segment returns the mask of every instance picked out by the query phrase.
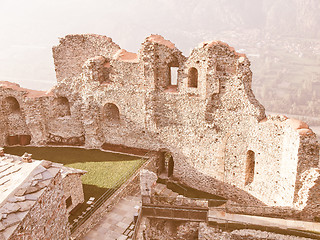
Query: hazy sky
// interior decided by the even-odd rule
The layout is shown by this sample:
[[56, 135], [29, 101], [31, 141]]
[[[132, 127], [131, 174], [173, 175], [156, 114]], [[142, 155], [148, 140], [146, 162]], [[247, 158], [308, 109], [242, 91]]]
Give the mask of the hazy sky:
[[[55, 83], [55, 76], [51, 48], [58, 43], [58, 38], [68, 34], [85, 33], [95, 33], [109, 36], [118, 44], [127, 50], [136, 52], [144, 38], [153, 33], [158, 33], [170, 38], [174, 41], [175, 37], [168, 34], [167, 27], [174, 28], [188, 26], [188, 23], [178, 23], [184, 19], [177, 19], [175, 12], [184, 11], [183, 7], [179, 9], [171, 9], [172, 1], [166, 0], [159, 1], [155, 0], [92, 0], [88, 1], [78, 0], [56, 0], [52, 1], [36, 0], [0, 0], [0, 80], [7, 80], [16, 82], [23, 86], [38, 89], [47, 89]], [[174, 1], [182, 6], [185, 1]], [[190, 0], [189, 4], [195, 2]]]
[[266, 8], [272, 2], [288, 2], [300, 0], [173, 0], [53, 0], [0, 0], [0, 80], [6, 80], [16, 82], [25, 87], [36, 89], [48, 89], [55, 84], [55, 76], [51, 48], [58, 43], [58, 38], [68, 34], [85, 33], [95, 33], [109, 36], [121, 47], [130, 51], [136, 52], [146, 37], [154, 33], [160, 34], [175, 43], [178, 48], [183, 51], [185, 55], [200, 42], [205, 40], [210, 32], [212, 37], [217, 30], [236, 30], [245, 25], [258, 28], [264, 24], [262, 9]]

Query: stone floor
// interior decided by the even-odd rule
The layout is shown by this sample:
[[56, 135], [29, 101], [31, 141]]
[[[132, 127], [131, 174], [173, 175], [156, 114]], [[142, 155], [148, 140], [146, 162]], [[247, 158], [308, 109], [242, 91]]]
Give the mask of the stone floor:
[[97, 226], [96, 226], [83, 237], [82, 240], [121, 240], [130, 239], [123, 233], [127, 233], [126, 229], [129, 227], [133, 220], [134, 214], [138, 212], [137, 206], [141, 206], [141, 196], [127, 196], [127, 197], [119, 201], [119, 203], [108, 213], [102, 219]]

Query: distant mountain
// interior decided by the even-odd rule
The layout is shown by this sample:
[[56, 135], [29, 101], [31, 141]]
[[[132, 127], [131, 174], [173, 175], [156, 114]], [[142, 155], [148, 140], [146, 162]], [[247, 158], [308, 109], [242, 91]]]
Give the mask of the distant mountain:
[[[200, 28], [217, 32], [224, 30], [246, 29], [251, 28], [258, 28], [275, 34], [313, 38], [320, 37], [320, 0], [205, 0], [201, 1], [189, 1], [183, 2], [184, 12], [177, 11], [177, 18], [191, 24], [186, 24], [189, 30], [193, 31]], [[170, 1], [171, 9], [177, 9], [181, 8], [182, 1]]]

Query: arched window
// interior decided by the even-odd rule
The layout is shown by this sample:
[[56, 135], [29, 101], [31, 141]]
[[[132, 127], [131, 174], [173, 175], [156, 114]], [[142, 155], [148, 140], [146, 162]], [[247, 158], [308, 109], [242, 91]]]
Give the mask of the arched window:
[[120, 121], [120, 115], [118, 107], [114, 104], [112, 103], [108, 103], [104, 105], [103, 110], [103, 116], [104, 120], [105, 120], [112, 123], [119, 123]]
[[254, 178], [255, 162], [255, 153], [251, 150], [250, 149], [247, 153], [246, 160], [246, 164], [245, 181], [245, 185], [247, 185], [253, 182]]
[[192, 67], [191, 67], [188, 72], [188, 87], [190, 87], [197, 88], [198, 86], [198, 70], [196, 68]]
[[10, 114], [15, 113], [20, 113], [20, 105], [16, 98], [12, 97], [8, 97], [6, 98], [5, 98], [2, 104], [3, 104], [3, 108]]
[[72, 115], [71, 114], [70, 109], [70, 105], [68, 99], [65, 97], [59, 97], [54, 100], [54, 115], [58, 117], [63, 117]]

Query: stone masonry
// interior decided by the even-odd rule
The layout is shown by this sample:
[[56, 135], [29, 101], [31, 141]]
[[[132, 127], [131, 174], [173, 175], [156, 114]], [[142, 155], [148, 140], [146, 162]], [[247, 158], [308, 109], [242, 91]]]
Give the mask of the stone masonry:
[[[7, 145], [23, 144], [42, 145], [50, 144], [81, 145], [90, 148], [100, 148], [104, 143], [171, 153], [172, 159], [169, 167], [168, 176], [192, 187], [218, 195], [242, 204], [290, 207], [302, 210], [311, 206], [313, 213], [318, 200], [319, 172], [319, 150], [315, 135], [306, 123], [283, 116], [266, 116], [264, 107], [257, 101], [251, 89], [252, 75], [248, 58], [222, 42], [216, 41], [202, 43], [191, 52], [190, 56], [186, 57], [169, 41], [158, 35], [152, 35], [146, 38], [137, 54], [124, 51], [108, 37], [92, 34], [68, 35], [61, 39], [58, 46], [52, 47], [57, 80], [57, 85], [47, 92], [29, 90], [8, 82], [1, 82], [0, 93], [1, 108], [0, 123], [0, 144]], [[163, 173], [166, 164], [159, 162], [158, 174]]]
[[5, 154], [0, 157], [0, 177], [1, 181], [0, 188], [1, 193], [0, 202], [0, 240], [8, 239], [13, 240], [24, 239], [28, 239], [32, 240], [37, 239], [68, 239], [69, 235], [69, 230], [67, 213], [65, 199], [62, 182], [63, 182], [62, 170], [60, 166], [47, 161], [37, 161], [30, 159], [26, 159], [16, 156]]

